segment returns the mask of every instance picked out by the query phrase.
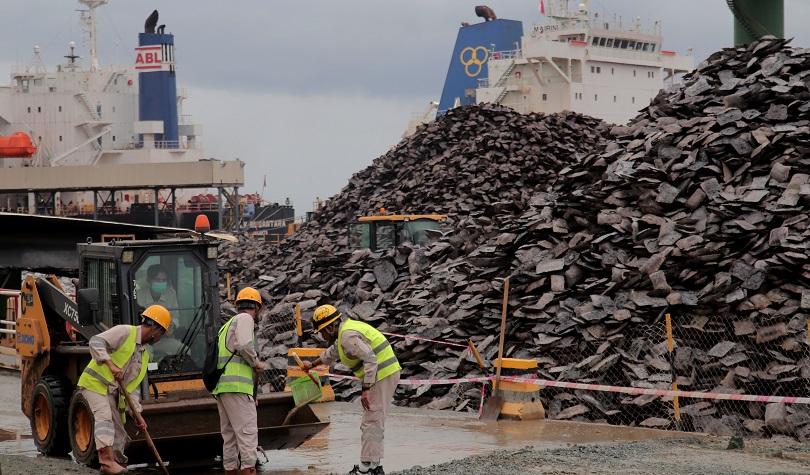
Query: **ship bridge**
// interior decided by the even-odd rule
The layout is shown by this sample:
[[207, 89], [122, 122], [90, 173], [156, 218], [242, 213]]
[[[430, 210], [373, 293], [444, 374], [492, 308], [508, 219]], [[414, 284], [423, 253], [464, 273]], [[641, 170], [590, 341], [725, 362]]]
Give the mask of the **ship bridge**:
[[493, 48], [488, 51], [486, 74], [478, 79], [475, 99], [477, 103], [489, 102], [506, 105], [522, 113], [540, 112], [551, 113], [567, 110], [585, 114], [618, 124], [625, 123], [650, 103], [662, 88], [674, 82], [683, 74], [693, 69], [694, 61], [691, 54], [684, 55], [664, 49], [660, 21], [646, 28], [638, 19], [626, 25], [620, 21], [606, 21], [590, 11], [586, 0], [574, 11], [568, 10], [567, 1], [548, 1], [549, 23], [534, 26], [530, 32], [522, 37], [519, 46], [501, 51]]

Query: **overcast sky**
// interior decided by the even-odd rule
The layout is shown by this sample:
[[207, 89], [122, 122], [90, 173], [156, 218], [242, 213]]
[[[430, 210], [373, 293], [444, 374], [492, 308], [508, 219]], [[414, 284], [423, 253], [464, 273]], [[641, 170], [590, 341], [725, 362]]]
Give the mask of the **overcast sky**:
[[[432, 99], [438, 101], [460, 21], [475, 22], [474, 5], [487, 3], [500, 17], [524, 21], [524, 30], [544, 21], [537, 8], [539, 0], [239, 0], [234, 1], [190, 0], [114, 0], [98, 10], [101, 64], [124, 64], [133, 62], [133, 50], [146, 17], [157, 7], [161, 21], [175, 37], [179, 87], [185, 87], [191, 96], [184, 109], [203, 127], [202, 141], [208, 156], [224, 160], [238, 158], [246, 162], [246, 191], [261, 191], [263, 179], [267, 175], [265, 198], [280, 201], [290, 196], [299, 216], [311, 209], [315, 196], [325, 198], [341, 190], [350, 176], [398, 142], [412, 115], [422, 111]], [[638, 15], [645, 22], [663, 20], [664, 48], [683, 52], [692, 47], [697, 61], [732, 42], [732, 19], [724, 0], [592, 0], [591, 7], [603, 16], [617, 14], [628, 20]], [[74, 0], [5, 0], [0, 27], [0, 75], [7, 79], [13, 64], [28, 64], [34, 44], [41, 46], [45, 62], [51, 69], [63, 59], [68, 41], [75, 40], [86, 52]], [[785, 0], [787, 37], [794, 37], [794, 45], [810, 47], [810, 0]]]

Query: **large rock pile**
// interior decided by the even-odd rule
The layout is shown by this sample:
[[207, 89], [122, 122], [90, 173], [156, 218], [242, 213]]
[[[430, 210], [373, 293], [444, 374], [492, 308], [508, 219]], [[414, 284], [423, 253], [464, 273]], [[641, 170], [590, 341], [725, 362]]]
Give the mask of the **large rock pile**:
[[[386, 207], [388, 211], [406, 213], [442, 213], [449, 216], [449, 229], [455, 229], [466, 219], [480, 227], [475, 234], [481, 236], [497, 233], [501, 224], [524, 211], [536, 189], [544, 189], [556, 179], [558, 171], [574, 163], [604, 143], [608, 128], [602, 121], [572, 113], [548, 115], [536, 114], [522, 115], [503, 107], [486, 105], [452, 110], [440, 119], [426, 126], [353, 176], [341, 192], [325, 202], [313, 220], [307, 223], [293, 236], [278, 247], [248, 242], [225, 251], [223, 263], [226, 268], [238, 270], [241, 281], [251, 284], [264, 274], [289, 271], [291, 281], [309, 258], [322, 256], [331, 257], [347, 249], [346, 225], [359, 217]], [[345, 255], [338, 262], [346, 262]]]
[[[810, 305], [810, 264], [808, 260], [810, 192], [810, 52], [767, 39], [746, 48], [728, 49], [714, 54], [678, 87], [662, 93], [630, 125], [613, 127], [611, 142], [602, 141], [597, 122], [578, 116], [520, 116], [490, 107], [460, 109], [426, 128], [353, 178], [350, 184], [305, 231], [277, 249], [258, 250], [248, 246], [225, 253], [223, 264], [242, 267], [241, 282], [260, 284], [274, 296], [309, 306], [335, 300], [355, 315], [393, 332], [460, 341], [470, 335], [488, 357], [494, 356], [502, 279], [512, 276], [506, 355], [540, 359], [542, 375], [550, 379], [667, 388], [674, 378], [682, 389], [781, 395], [807, 395], [810, 389], [810, 355], [806, 323]], [[421, 250], [404, 246], [389, 253], [346, 252], [342, 228], [356, 213], [379, 206], [398, 210], [450, 212], [452, 231]], [[683, 428], [720, 433], [785, 433], [807, 438], [810, 434], [810, 413], [801, 406], [788, 407], [682, 400]], [[672, 405], [655, 398], [545, 390], [549, 415], [558, 418], [591, 419], [662, 427], [670, 425]], [[409, 377], [454, 377], [476, 372], [475, 366], [446, 347], [402, 340], [395, 345]], [[411, 404], [462, 409], [481, 395], [473, 388], [432, 387], [400, 391], [397, 396]], [[672, 314], [676, 352], [667, 356], [663, 313]]]
[[[760, 347], [746, 351], [764, 351], [762, 344], [777, 341], [783, 352], [799, 351], [810, 295], [807, 266], [810, 151], [810, 50], [786, 48], [783, 41], [762, 41], [748, 48], [725, 50], [710, 57], [678, 90], [658, 96], [654, 103], [629, 126], [614, 128], [615, 141], [588, 167], [605, 172], [592, 184], [573, 193], [571, 200], [585, 202], [580, 212], [561, 210], [576, 229], [590, 227], [582, 222], [596, 219], [602, 230], [615, 233], [608, 241], [613, 249], [630, 257], [608, 256], [609, 265], [602, 266], [621, 287], [637, 290], [637, 306], [662, 306], [661, 297], [670, 305], [692, 307], [691, 314], [731, 316], [737, 323], [730, 335], [755, 338]], [[730, 322], [713, 318], [696, 325], [704, 331]]]
[[[529, 208], [531, 196], [537, 191], [546, 189], [556, 180], [559, 171], [568, 167], [604, 143], [608, 128], [602, 121], [572, 113], [545, 115], [540, 114], [522, 115], [504, 107], [482, 106], [456, 109], [425, 127], [355, 175], [341, 192], [324, 203], [315, 218], [279, 246], [248, 241], [222, 249], [220, 267], [234, 275], [233, 286], [254, 285], [265, 291], [275, 305], [262, 328], [263, 356], [281, 369], [286, 363], [286, 348], [298, 343], [288, 324], [293, 304], [300, 303], [306, 316], [317, 303], [329, 302], [354, 312], [354, 316], [378, 323], [394, 313], [400, 304], [397, 296], [413, 290], [412, 283], [419, 279], [423, 269], [452, 256], [465, 256]], [[448, 216], [448, 237], [429, 251], [404, 246], [387, 256], [366, 251], [349, 252], [347, 245], [347, 225], [358, 217], [383, 207], [402, 213], [442, 213]], [[418, 346], [405, 376], [420, 372], [419, 363], [432, 359], [432, 355]], [[426, 395], [416, 403], [430, 402], [433, 393]], [[428, 315], [424, 309], [415, 315]], [[346, 397], [354, 391], [347, 387]]]
[[[683, 390], [775, 395], [807, 395], [810, 369], [806, 322], [810, 301], [810, 267], [808, 263], [809, 159], [806, 154], [810, 135], [810, 51], [787, 48], [782, 41], [764, 41], [745, 49], [729, 49], [714, 55], [675, 90], [659, 95], [651, 106], [629, 125], [612, 129], [613, 140], [602, 154], [594, 154], [567, 173], [556, 193], [536, 195], [534, 207], [509, 231], [522, 237], [521, 242], [494, 249], [494, 256], [515, 254], [510, 271], [526, 284], [513, 287], [529, 303], [516, 310], [531, 319], [512, 330], [535, 344], [517, 351], [545, 361], [544, 374], [555, 379], [666, 388], [673, 376]], [[775, 431], [809, 437], [810, 413], [801, 406], [785, 409], [760, 405], [682, 401], [686, 428], [722, 433]], [[550, 415], [560, 417], [581, 416], [667, 427], [672, 407], [653, 398], [560, 393], [550, 404]], [[673, 359], [667, 358], [662, 313], [672, 313], [677, 348]]]

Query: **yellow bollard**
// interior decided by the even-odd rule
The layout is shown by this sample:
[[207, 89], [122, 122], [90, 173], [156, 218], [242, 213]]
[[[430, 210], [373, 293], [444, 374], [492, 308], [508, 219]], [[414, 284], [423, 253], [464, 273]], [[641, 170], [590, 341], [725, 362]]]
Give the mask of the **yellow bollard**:
[[[501, 379], [499, 388], [504, 400], [500, 415], [501, 418], [524, 420], [544, 419], [545, 415], [544, 407], [539, 397], [541, 386], [528, 382], [514, 382]], [[536, 360], [508, 358], [502, 358], [502, 376], [529, 377], [536, 372], [538, 365]], [[497, 366], [500, 362], [496, 359], [493, 364]]]

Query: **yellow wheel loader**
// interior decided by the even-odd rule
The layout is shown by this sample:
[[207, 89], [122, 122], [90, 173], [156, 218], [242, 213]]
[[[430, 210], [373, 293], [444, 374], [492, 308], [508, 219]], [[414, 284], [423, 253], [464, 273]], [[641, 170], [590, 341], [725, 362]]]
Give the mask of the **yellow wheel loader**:
[[350, 249], [369, 249], [373, 251], [384, 250], [406, 243], [410, 243], [414, 245], [422, 245], [432, 237], [430, 233], [440, 233], [441, 223], [447, 219], [446, 215], [434, 214], [387, 214], [384, 208], [377, 214], [359, 217], [357, 221], [349, 225], [348, 238]]
[[[148, 285], [149, 268], [156, 267], [167, 276], [168, 286], [159, 299], [173, 314], [173, 324], [165, 336], [149, 349], [151, 355], [147, 375], [139, 390], [144, 417], [149, 425], [149, 431], [161, 455], [173, 465], [213, 465], [222, 448], [216, 400], [204, 389], [201, 374], [208, 346], [216, 344], [217, 329], [221, 326], [216, 242], [194, 238], [78, 244], [80, 268], [75, 303], [65, 292], [56, 278], [27, 277], [21, 287], [21, 315], [17, 327], [16, 346], [21, 362], [21, 382], [22, 410], [30, 420], [33, 438], [38, 450], [45, 455], [63, 456], [71, 452], [78, 462], [92, 466], [97, 463], [93, 433], [94, 421], [86, 400], [75, 389], [79, 376], [90, 359], [88, 341], [93, 336], [117, 324], [138, 325], [140, 312], [157, 298]], [[257, 395], [259, 442], [263, 449], [295, 448], [329, 424], [319, 419], [309, 407], [299, 410], [287, 426], [281, 423], [294, 404], [291, 394], [282, 392]], [[126, 453], [131, 463], [153, 462], [148, 447], [129, 417], [125, 426], [132, 440]]]

